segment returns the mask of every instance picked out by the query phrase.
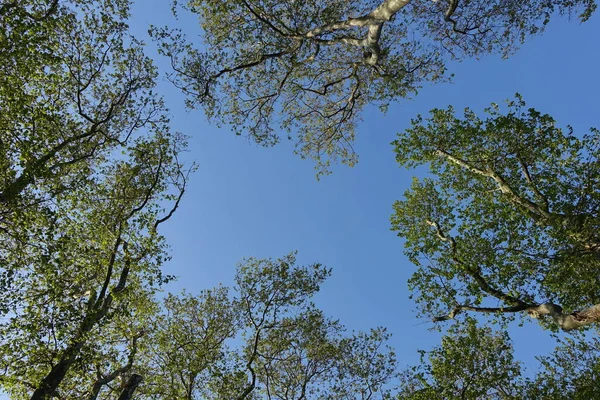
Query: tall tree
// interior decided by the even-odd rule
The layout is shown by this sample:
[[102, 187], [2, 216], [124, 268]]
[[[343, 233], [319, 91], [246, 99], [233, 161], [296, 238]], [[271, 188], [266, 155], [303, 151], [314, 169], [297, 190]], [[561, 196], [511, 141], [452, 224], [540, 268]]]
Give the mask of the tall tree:
[[468, 317], [465, 323], [455, 324], [446, 333], [441, 345], [427, 352], [421, 351], [421, 363], [403, 372], [397, 398], [406, 400], [447, 399], [464, 399], [475, 400], [498, 399], [597, 399], [600, 388], [598, 381], [599, 366], [598, 359], [599, 343], [597, 337], [587, 341], [582, 335], [560, 340], [559, 345], [550, 356], [537, 357], [539, 364], [532, 370], [525, 369], [521, 363], [514, 360], [512, 344], [506, 332], [495, 332], [489, 327], [478, 327], [474, 319]]
[[419, 268], [409, 282], [423, 313], [439, 322], [457, 317], [461, 313], [483, 313], [507, 316], [525, 313], [551, 329], [579, 329], [600, 321], [600, 214], [600, 132], [594, 129], [588, 134], [577, 138], [570, 128], [560, 130], [551, 117], [527, 107], [519, 96], [504, 115], [496, 104], [486, 110], [489, 118], [479, 119], [472, 110], [466, 109], [463, 118], [457, 118], [453, 109], [433, 110], [430, 119], [415, 118], [412, 128], [401, 134], [394, 143], [398, 162], [403, 166], [430, 165], [432, 177], [414, 181], [404, 200], [396, 202], [391, 226], [406, 240], [407, 254]]
[[375, 1], [357, 0], [297, 1], [254, 0], [208, 1], [188, 0], [185, 8], [199, 16], [204, 38], [202, 46], [185, 43], [185, 39], [166, 29], [154, 32], [164, 45], [163, 52], [172, 58], [175, 70], [172, 79], [188, 96], [188, 104], [193, 107], [202, 106], [209, 117], [220, 123], [230, 124], [238, 134], [247, 134], [258, 142], [267, 145], [277, 143], [283, 133], [295, 141], [297, 154], [317, 161], [318, 172], [324, 173], [331, 161], [338, 159], [351, 165], [357, 160], [353, 147], [356, 125], [362, 109], [369, 103], [385, 109], [390, 102], [414, 95], [423, 83], [446, 79], [447, 60], [497, 53], [507, 56], [530, 35], [540, 33], [555, 14], [576, 15], [583, 21], [588, 19], [597, 6], [594, 0], [509, 1], [459, 0], [383, 0]]
[[156, 326], [149, 338], [149, 350], [140, 362], [140, 368], [146, 370], [147, 379], [140, 398], [156, 399], [171, 398], [190, 399], [256, 399], [260, 398], [293, 400], [325, 398], [330, 399], [384, 399], [389, 394], [386, 385], [395, 374], [395, 355], [385, 343], [389, 335], [382, 329], [348, 335], [340, 323], [327, 317], [311, 303], [311, 299], [331, 272], [321, 265], [297, 266], [293, 254], [277, 260], [248, 259], [238, 266], [234, 296], [228, 296], [228, 291], [221, 287], [195, 297], [187, 295], [177, 298], [170, 295], [165, 301], [165, 313], [157, 318]]
[[483, 328], [477, 326], [475, 320], [468, 318], [465, 324], [454, 325], [442, 340], [442, 344], [427, 352], [421, 351], [421, 364], [405, 371], [402, 377], [397, 399], [415, 400], [438, 399], [514, 399], [521, 398], [524, 386], [520, 365], [513, 358], [512, 346], [506, 333], [494, 333], [489, 327]]
[[[0, 385], [15, 398], [94, 398], [93, 392], [127, 373], [144, 331], [144, 316], [152, 310], [151, 296], [165, 278], [159, 268], [167, 257], [165, 240], [156, 229], [173, 214], [185, 189], [186, 173], [177, 156], [186, 147], [185, 136], [170, 132], [165, 106], [153, 92], [156, 71], [139, 42], [127, 33], [128, 0], [27, 1], [4, 1], [0, 6], [1, 31], [0, 42], [0, 166]], [[125, 399], [136, 384], [136, 379], [122, 390]], [[89, 394], [81, 389], [89, 383]]]
[[106, 163], [90, 180], [90, 185], [80, 187], [66, 195], [55, 196], [51, 224], [26, 247], [28, 257], [24, 260], [17, 254], [5, 253], [12, 276], [9, 289], [2, 294], [7, 319], [0, 323], [0, 350], [3, 369], [0, 380], [16, 393], [27, 393], [33, 389], [32, 399], [45, 399], [51, 396], [65, 396], [58, 390], [73, 371], [75, 378], [86, 371], [92, 376], [105, 381], [104, 373], [119, 368], [111, 364], [129, 364], [121, 360], [119, 346], [130, 343], [129, 352], [135, 352], [135, 339], [144, 333], [144, 316], [151, 307], [151, 297], [157, 286], [164, 281], [160, 267], [167, 257], [164, 238], [157, 233], [157, 226], [168, 218], [172, 210], [163, 210], [163, 204], [173, 196], [168, 191], [173, 184], [181, 184], [181, 166], [176, 161], [173, 139], [162, 128], [157, 136], [137, 140], [120, 160]]

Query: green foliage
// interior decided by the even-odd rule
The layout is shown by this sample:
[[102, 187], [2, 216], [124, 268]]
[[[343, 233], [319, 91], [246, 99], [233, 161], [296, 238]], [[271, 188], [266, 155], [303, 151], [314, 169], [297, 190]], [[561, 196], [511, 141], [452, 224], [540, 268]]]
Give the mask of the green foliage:
[[527, 389], [527, 398], [534, 399], [540, 398], [581, 400], [598, 398], [600, 394], [600, 365], [599, 361], [600, 342], [596, 337], [588, 341], [580, 340], [583, 338], [566, 338], [555, 350], [551, 355], [540, 358], [542, 369], [533, 380], [529, 382]]
[[154, 312], [153, 293], [169, 278], [162, 275], [161, 266], [168, 257], [165, 240], [157, 231], [158, 225], [168, 219], [180, 197], [185, 188], [186, 174], [177, 157], [186, 145], [184, 136], [169, 132], [169, 121], [161, 99], [154, 94], [156, 71], [139, 42], [127, 34], [128, 1], [113, 0], [83, 1], [13, 1], [0, 6], [2, 30], [0, 43], [0, 163], [0, 385], [14, 398], [46, 399], [52, 396], [71, 398], [92, 397], [118, 377], [128, 373], [148, 316]]
[[[145, 381], [136, 391], [140, 399], [259, 399], [391, 399], [396, 360], [384, 328], [349, 333], [340, 322], [328, 317], [311, 302], [331, 271], [321, 265], [297, 266], [294, 253], [277, 260], [247, 259], [238, 266], [235, 289], [220, 287], [195, 295], [167, 296], [160, 305], [154, 296], [169, 278], [160, 269], [170, 256], [158, 227], [173, 215], [186, 188], [187, 174], [177, 155], [186, 148], [186, 137], [170, 131], [166, 108], [153, 91], [157, 72], [139, 41], [128, 34], [129, 0], [22, 1], [0, 4], [0, 213], [0, 387], [14, 399], [83, 398], [116, 398], [137, 375]], [[296, 140], [299, 155], [315, 159], [322, 174], [333, 160], [356, 162], [352, 144], [361, 109], [369, 103], [385, 108], [391, 101], [414, 94], [423, 82], [445, 80], [444, 54], [458, 58], [495, 52], [507, 55], [528, 35], [542, 31], [553, 12], [581, 11], [585, 21], [596, 7], [592, 0], [507, 2], [412, 2], [410, 6], [389, 0], [382, 3], [396, 10], [386, 16], [376, 1], [211, 1], [188, 1], [187, 8], [200, 16], [208, 51], [200, 52], [166, 29], [152, 31], [179, 70], [172, 78], [189, 96], [190, 106], [204, 105], [209, 116], [269, 146], [279, 141], [278, 128]], [[524, 311], [550, 299], [572, 309], [599, 303], [598, 253], [600, 248], [598, 130], [580, 139], [555, 127], [553, 119], [525, 106], [519, 97], [505, 116], [493, 105], [486, 121], [467, 110], [464, 119], [454, 118], [454, 110], [435, 110], [426, 123], [421, 119], [394, 143], [401, 165], [431, 164], [433, 178], [415, 182], [405, 201], [395, 204], [394, 228], [407, 239], [407, 255], [421, 267], [410, 282], [426, 314], [435, 315], [470, 311], [495, 312]], [[598, 390], [597, 342], [570, 341], [542, 361], [545, 370], [532, 380], [522, 380], [507, 336], [467, 321], [454, 327], [422, 365], [404, 374], [398, 398], [595, 398]]]
[[463, 322], [454, 324], [446, 333], [441, 345], [427, 352], [421, 351], [421, 363], [404, 371], [401, 377], [397, 399], [467, 399], [471, 400], [482, 399], [557, 399], [593, 399], [598, 397], [598, 374], [599, 370], [598, 359], [599, 344], [597, 338], [587, 339], [581, 335], [559, 340], [559, 345], [551, 355], [537, 358], [540, 363], [534, 370], [526, 371], [520, 363], [514, 360], [512, 344], [506, 332], [495, 332], [489, 327], [479, 327], [473, 318], [468, 318]]
[[581, 138], [556, 126], [553, 118], [527, 107], [519, 96], [504, 115], [496, 104], [487, 110], [488, 119], [480, 119], [468, 108], [463, 119], [455, 117], [453, 109], [433, 110], [427, 121], [418, 116], [411, 127], [394, 142], [398, 163], [411, 167], [427, 163], [431, 168], [431, 178], [416, 180], [403, 201], [396, 202], [391, 226], [406, 239], [407, 254], [419, 268], [410, 282], [424, 313], [432, 316], [464, 311], [497, 312], [524, 311], [541, 303], [555, 302], [571, 310], [583, 309], [600, 302], [598, 273], [600, 241], [599, 195], [597, 189], [600, 180], [599, 155], [600, 133], [595, 129]]
[[393, 377], [395, 369], [395, 355], [385, 344], [389, 336], [383, 329], [376, 329], [368, 333], [345, 334], [345, 329], [339, 322], [326, 317], [309, 301], [329, 274], [329, 270], [317, 264], [304, 267], [295, 265], [295, 256], [291, 254], [279, 260], [247, 259], [237, 267], [235, 296], [231, 297], [223, 286], [196, 296], [167, 297], [162, 314], [157, 317], [148, 341], [149, 350], [140, 359], [140, 369], [146, 369], [147, 382], [141, 389], [141, 398], [224, 399], [278, 398], [289, 399], [304, 398], [309, 399], [326, 398], [330, 399], [383, 398], [388, 395], [383, 386]]
[[162, 45], [162, 52], [172, 59], [175, 70], [170, 78], [187, 95], [189, 107], [202, 107], [207, 115], [220, 124], [227, 124], [238, 134], [245, 134], [263, 145], [274, 145], [285, 135], [294, 142], [299, 156], [315, 160], [318, 174], [328, 173], [331, 162], [339, 161], [352, 165], [358, 160], [353, 148], [356, 126], [366, 105], [373, 104], [384, 110], [393, 101], [414, 96], [424, 83], [447, 80], [446, 61], [480, 56], [489, 53], [511, 54], [528, 36], [540, 33], [554, 14], [577, 15], [584, 22], [597, 7], [594, 0], [562, 0], [496, 1], [462, 0], [443, 1], [409, 0], [298, 1], [250, 0], [206, 1], [188, 0], [183, 8], [198, 15], [205, 42], [196, 46], [168, 28], [154, 30], [155, 37]]
[[406, 371], [402, 378], [402, 389], [398, 395], [398, 399], [467, 399], [471, 400], [482, 399], [518, 399], [521, 388], [521, 372], [519, 364], [513, 360], [511, 343], [506, 333], [495, 333], [491, 329], [477, 326], [475, 320], [468, 318], [464, 324], [454, 325], [443, 339], [441, 345], [428, 352], [421, 352], [421, 364]]
[[185, 399], [197, 394], [206, 395], [204, 387], [210, 380], [214, 379], [213, 375], [220, 373], [226, 348], [225, 340], [233, 337], [237, 329], [237, 312], [229, 298], [227, 288], [220, 287], [213, 290], [203, 291], [198, 297], [184, 293], [180, 296], [168, 295], [164, 300], [162, 309], [153, 319], [147, 335], [144, 339], [145, 347], [136, 366], [138, 371], [144, 378], [142, 390], [146, 398], [174, 398]]
[[156, 291], [171, 278], [162, 274], [161, 267], [169, 257], [165, 240], [157, 228], [173, 215], [185, 190], [187, 174], [177, 155], [186, 148], [186, 137], [169, 131], [169, 121], [162, 100], [153, 93], [157, 72], [139, 41], [129, 35], [127, 24], [129, 0], [84, 0], [67, 2], [9, 1], [0, 5], [0, 70], [0, 204], [0, 387], [15, 399], [79, 398], [84, 399], [115, 398], [129, 390], [130, 378], [140, 376], [146, 381], [137, 391], [142, 398], [256, 398], [268, 392], [302, 394], [309, 397], [327, 396], [354, 397], [364, 392], [383, 395], [383, 386], [394, 372], [394, 353], [382, 347], [389, 336], [381, 329], [347, 336], [342, 325], [324, 316], [310, 301], [331, 271], [319, 265], [297, 267], [293, 254], [276, 261], [249, 259], [238, 268], [235, 299], [223, 288], [205, 291], [198, 295], [167, 296], [161, 306], [155, 300]]

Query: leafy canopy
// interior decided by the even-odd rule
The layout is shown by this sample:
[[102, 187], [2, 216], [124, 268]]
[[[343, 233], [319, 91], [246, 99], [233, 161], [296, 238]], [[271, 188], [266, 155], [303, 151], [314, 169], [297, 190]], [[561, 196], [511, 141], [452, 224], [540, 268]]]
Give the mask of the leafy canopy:
[[140, 399], [182, 398], [187, 399], [249, 399], [270, 398], [293, 399], [378, 399], [389, 398], [389, 391], [385, 386], [395, 375], [396, 356], [385, 344], [389, 336], [382, 328], [348, 335], [340, 322], [327, 317], [310, 300], [331, 272], [319, 264], [297, 266], [294, 253], [277, 260], [250, 258], [238, 265], [235, 291], [231, 294], [227, 288], [219, 287], [194, 296], [185, 293], [180, 297], [168, 296], [164, 302], [165, 308], [155, 321], [147, 343], [149, 350], [142, 354], [137, 368], [144, 371], [148, 381], [140, 390]]
[[464, 311], [507, 314], [526, 311], [534, 318], [549, 315], [563, 329], [575, 329], [599, 320], [600, 283], [597, 271], [600, 266], [600, 196], [598, 190], [600, 179], [600, 132], [594, 129], [582, 137], [575, 136], [571, 130], [558, 128], [550, 116], [529, 107], [518, 97], [508, 104], [508, 112], [504, 113], [494, 104], [486, 110], [489, 118], [481, 119], [467, 108], [462, 119], [457, 117], [453, 108], [432, 111], [430, 118], [413, 120], [413, 125], [394, 142], [398, 162], [403, 166], [430, 165], [431, 176], [414, 182], [405, 199], [395, 203], [391, 226], [406, 240], [407, 255], [419, 267], [409, 283], [423, 312], [438, 321], [449, 319]]
[[151, 298], [160, 285], [169, 279], [160, 270], [168, 255], [165, 240], [158, 232], [158, 226], [172, 215], [185, 189], [186, 172], [177, 155], [186, 147], [185, 137], [170, 131], [166, 108], [153, 91], [157, 72], [138, 41], [127, 32], [128, 1], [112, 0], [58, 2], [25, 1], [3, 2], [0, 6], [0, 71], [0, 205], [0, 385], [14, 398], [46, 399], [52, 396], [78, 398], [84, 385], [91, 399], [118, 377], [128, 375], [146, 319], [153, 308]]
[[392, 102], [415, 95], [423, 84], [447, 79], [446, 64], [448, 60], [497, 53], [508, 56], [530, 35], [539, 34], [555, 14], [576, 15], [585, 22], [597, 6], [594, 0], [531, 0], [527, 1], [449, 0], [309, 1], [281, 0], [188, 0], [183, 8], [199, 16], [204, 43], [191, 43], [183, 36], [168, 29], [158, 29], [153, 32], [162, 45], [162, 52], [170, 57], [175, 69], [171, 80], [187, 94], [189, 107], [201, 106], [209, 117], [265, 145], [276, 144], [283, 135], [293, 140], [299, 156], [316, 160], [318, 174], [327, 172], [331, 162], [337, 160], [352, 165], [358, 160], [353, 148], [356, 125], [365, 106], [372, 104], [385, 109]]

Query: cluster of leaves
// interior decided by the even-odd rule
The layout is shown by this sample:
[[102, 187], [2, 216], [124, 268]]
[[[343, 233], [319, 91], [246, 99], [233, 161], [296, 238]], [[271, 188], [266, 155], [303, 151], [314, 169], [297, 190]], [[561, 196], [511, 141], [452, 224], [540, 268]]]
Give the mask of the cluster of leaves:
[[[420, 267], [410, 282], [425, 315], [436, 315], [469, 311], [496, 313], [531, 311], [541, 303], [557, 303], [574, 312], [600, 303], [598, 274], [599, 260], [600, 197], [597, 189], [600, 182], [600, 133], [594, 129], [582, 138], [556, 127], [553, 119], [533, 109], [527, 109], [520, 97], [509, 105], [509, 113], [503, 114], [495, 104], [486, 111], [491, 116], [483, 121], [467, 108], [463, 119], [455, 117], [453, 109], [433, 110], [430, 118], [425, 121], [420, 117], [413, 121], [413, 127], [398, 137], [394, 144], [399, 164], [409, 166], [429, 164], [432, 177], [415, 181], [403, 200], [396, 203], [391, 225], [407, 241], [407, 255]], [[547, 314], [560, 318], [561, 311], [557, 308]]]
[[315, 160], [318, 174], [328, 173], [331, 161], [339, 161], [352, 165], [358, 160], [353, 148], [356, 126], [366, 105], [374, 104], [385, 110], [391, 102], [414, 95], [423, 84], [447, 79], [446, 64], [448, 60], [497, 53], [508, 56], [529, 36], [541, 32], [555, 14], [576, 15], [585, 22], [596, 8], [594, 0], [512, 1], [447, 0], [313, 1], [233, 0], [225, 2], [216, 0], [188, 0], [184, 8], [199, 16], [205, 43], [195, 44], [166, 28], [155, 30], [155, 37], [162, 45], [162, 52], [171, 58], [175, 71], [171, 78], [188, 96], [188, 106], [202, 106], [207, 115], [221, 124], [228, 124], [238, 134], [245, 134], [263, 145], [272, 145], [285, 136], [294, 141], [299, 156]]
[[518, 398], [521, 372], [519, 364], [514, 361], [510, 341], [506, 333], [495, 333], [489, 328], [478, 327], [474, 319], [467, 319], [464, 324], [454, 325], [442, 340], [442, 344], [427, 353], [421, 351], [421, 364], [405, 372], [402, 378], [402, 388], [399, 398], [414, 400], [423, 399], [495, 399]]
[[600, 394], [600, 362], [600, 340], [596, 337], [588, 340], [579, 337], [564, 339], [550, 356], [540, 357], [542, 368], [541, 372], [528, 385], [526, 391], [528, 398], [535, 399], [535, 398], [568, 399], [580, 400], [598, 398]]
[[401, 379], [401, 386], [397, 398], [409, 400], [442, 399], [556, 399], [590, 399], [597, 398], [600, 391], [600, 384], [598, 383], [600, 343], [596, 337], [590, 340], [580, 337], [562, 340], [551, 355], [538, 358], [539, 363], [538, 371], [534, 376], [528, 377], [521, 364], [514, 360], [512, 344], [506, 332], [495, 332], [489, 327], [479, 327], [474, 319], [468, 318], [464, 323], [455, 325], [449, 329], [441, 344], [428, 352], [421, 352], [421, 364], [405, 371]]
[[271, 260], [248, 259], [238, 266], [234, 293], [223, 287], [205, 291], [198, 295], [169, 296], [165, 299], [163, 312], [155, 318], [147, 340], [149, 350], [140, 356], [140, 367], [148, 378], [139, 395], [141, 399], [181, 398], [186, 399], [249, 399], [268, 398], [293, 399], [326, 398], [330, 399], [385, 398], [387, 392], [384, 385], [395, 375], [395, 355], [385, 344], [389, 335], [382, 328], [366, 333], [346, 334], [343, 325], [327, 317], [310, 302], [311, 298], [329, 274], [329, 270], [318, 264], [301, 267], [295, 264], [295, 255], [291, 254], [281, 259]]
[[162, 100], [153, 93], [157, 72], [137, 41], [127, 34], [128, 0], [69, 1], [5, 1], [0, 7], [0, 71], [0, 203], [0, 384], [13, 398], [47, 399], [51, 396], [75, 398], [80, 384], [90, 379], [97, 390], [131, 368], [122, 347], [137, 341], [154, 292], [165, 279], [159, 268], [168, 256], [163, 237], [157, 233], [158, 225], [168, 219], [177, 205], [185, 188], [186, 174], [177, 156], [186, 146], [185, 137], [169, 131], [169, 121]]

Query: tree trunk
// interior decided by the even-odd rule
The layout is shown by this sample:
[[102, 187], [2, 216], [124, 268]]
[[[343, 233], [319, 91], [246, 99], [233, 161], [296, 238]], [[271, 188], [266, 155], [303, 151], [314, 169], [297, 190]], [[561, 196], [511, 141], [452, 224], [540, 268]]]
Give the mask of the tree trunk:
[[119, 400], [130, 400], [132, 397], [139, 384], [142, 382], [143, 378], [141, 375], [133, 374], [132, 374], [120, 395], [118, 399]]
[[30, 400], [45, 400], [50, 399], [57, 390], [60, 383], [61, 383], [72, 364], [81, 347], [81, 344], [76, 344], [67, 349], [65, 353], [58, 363], [51, 370], [31, 396]]

